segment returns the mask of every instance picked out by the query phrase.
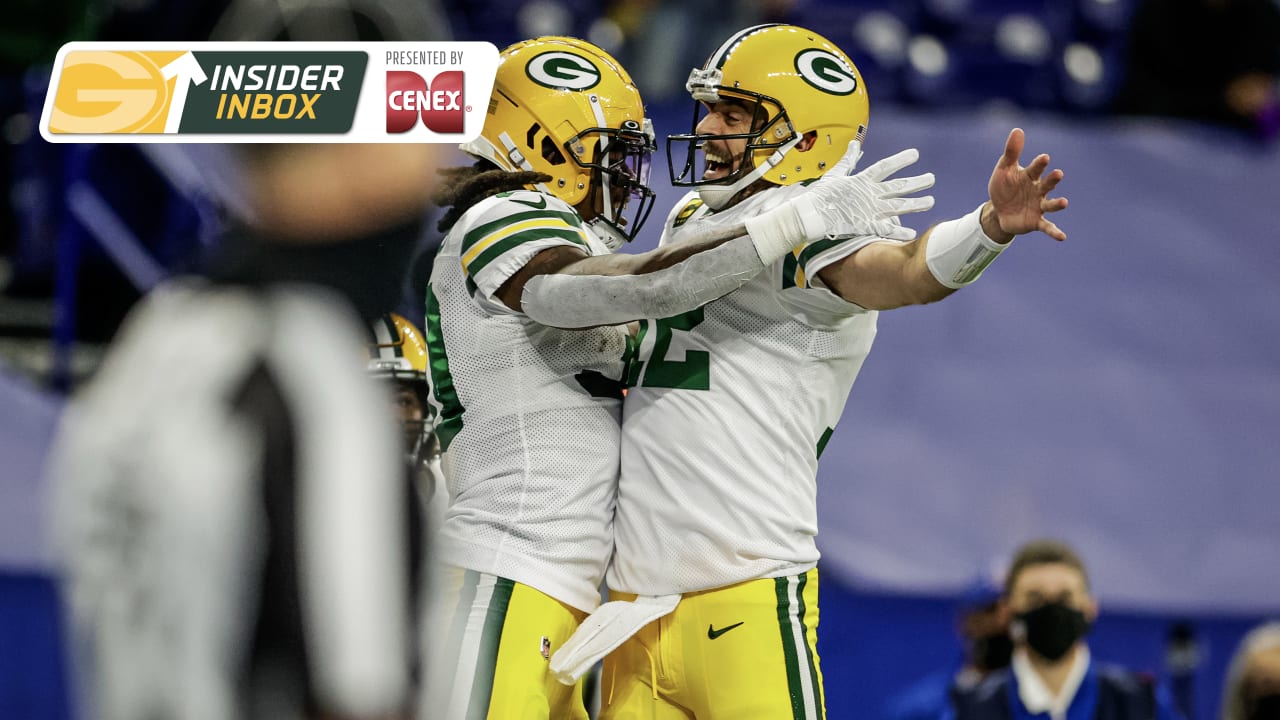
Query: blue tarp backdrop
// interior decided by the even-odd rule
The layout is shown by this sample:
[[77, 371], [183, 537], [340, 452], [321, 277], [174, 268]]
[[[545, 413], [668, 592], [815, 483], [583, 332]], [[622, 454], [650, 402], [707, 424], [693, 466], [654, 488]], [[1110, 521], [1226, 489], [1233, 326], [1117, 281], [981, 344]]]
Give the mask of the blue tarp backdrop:
[[[1195, 683], [1199, 718], [1209, 718], [1232, 644], [1251, 623], [1280, 609], [1280, 298], [1280, 149], [1190, 126], [1159, 123], [1085, 122], [1001, 112], [925, 115], [874, 107], [864, 164], [908, 146], [921, 148], [918, 170], [935, 172], [937, 208], [910, 223], [917, 227], [968, 212], [984, 198], [987, 178], [1011, 126], [1027, 130], [1028, 153], [1047, 151], [1068, 175], [1061, 188], [1072, 206], [1057, 218], [1070, 237], [1063, 245], [1039, 235], [1019, 239], [978, 284], [937, 305], [882, 313], [877, 341], [820, 464], [820, 546], [823, 552], [822, 654], [831, 717], [874, 717], [891, 690], [956, 659], [951, 597], [1031, 536], [1066, 538], [1084, 554], [1104, 617], [1093, 637], [1098, 656], [1162, 672], [1163, 634], [1169, 621], [1187, 615], [1198, 622], [1210, 654]], [[0, 718], [53, 718], [65, 715], [54, 606], [43, 533], [44, 489], [40, 466], [59, 402], [0, 374], [0, 564], [11, 570], [0, 574]], [[657, 112], [658, 134], [684, 131], [689, 112], [684, 104]], [[664, 158], [656, 158], [654, 185], [665, 208], [678, 196], [667, 184]], [[655, 245], [661, 208], [636, 249]]]

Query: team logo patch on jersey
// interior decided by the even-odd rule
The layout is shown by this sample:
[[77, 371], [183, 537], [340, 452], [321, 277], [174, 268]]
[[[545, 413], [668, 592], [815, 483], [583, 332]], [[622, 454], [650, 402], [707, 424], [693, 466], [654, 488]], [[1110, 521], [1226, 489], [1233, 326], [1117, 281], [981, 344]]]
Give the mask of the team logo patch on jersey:
[[679, 211], [673, 222], [673, 227], [679, 227], [686, 223], [692, 216], [703, 204], [702, 199], [694, 198]]
[[540, 653], [544, 658], [549, 660], [551, 652], [551, 644], [549, 638], [545, 636], [541, 637]]
[[597, 85], [601, 79], [600, 71], [587, 59], [581, 56], [565, 52], [553, 51], [538, 55], [531, 60], [526, 67], [526, 74], [536, 83], [545, 87], [556, 89], [585, 90]]
[[857, 90], [858, 82], [853, 70], [840, 58], [831, 52], [816, 48], [811, 48], [800, 52], [795, 59], [795, 67], [805, 81], [821, 91], [836, 95], [849, 95]]

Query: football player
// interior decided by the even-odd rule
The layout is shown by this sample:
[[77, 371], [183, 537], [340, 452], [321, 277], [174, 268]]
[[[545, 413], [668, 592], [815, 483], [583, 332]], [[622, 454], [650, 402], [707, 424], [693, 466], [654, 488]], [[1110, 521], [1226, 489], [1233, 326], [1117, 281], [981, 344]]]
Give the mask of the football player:
[[915, 158], [902, 153], [852, 177], [840, 172], [751, 226], [729, 223], [682, 244], [637, 255], [610, 254], [639, 230], [653, 201], [647, 178], [654, 133], [629, 74], [601, 48], [575, 38], [539, 38], [504, 49], [482, 135], [461, 148], [476, 159], [474, 166], [451, 169], [435, 200], [448, 208], [439, 225], [446, 234], [434, 264], [426, 302], [426, 333], [432, 390], [450, 504], [435, 550], [443, 562], [429, 644], [434, 653], [423, 710], [431, 717], [587, 717], [579, 691], [557, 683], [547, 670], [549, 657], [600, 602], [600, 586], [613, 543], [612, 522], [619, 459], [622, 383], [630, 333], [618, 324], [647, 316], [683, 313], [738, 287], [800, 243], [837, 232], [910, 234], [895, 222], [898, 213], [926, 209], [933, 199], [900, 197], [931, 186], [932, 176], [886, 180]]
[[[622, 645], [604, 661], [604, 718], [820, 718], [825, 714], [817, 651], [816, 478], [818, 462], [874, 338], [879, 310], [935, 301], [974, 281], [1016, 235], [1039, 230], [1060, 241], [1066, 237], [1045, 215], [1066, 208], [1066, 198], [1047, 198], [1063, 176], [1059, 169], [1046, 174], [1048, 155], [1037, 156], [1026, 169], [1018, 164], [1024, 134], [1014, 129], [990, 179], [988, 200], [965, 217], [939, 224], [915, 241], [902, 242], [871, 233], [856, 237], [821, 238], [798, 246], [733, 292], [689, 312], [642, 321], [624, 409], [622, 465], [614, 528], [616, 545], [606, 584], [623, 601], [604, 605], [552, 664], [557, 674], [573, 678], [612, 646]], [[843, 50], [816, 33], [786, 24], [747, 28], [726, 40], [687, 81], [696, 108], [692, 133], [668, 138], [673, 182], [694, 188], [667, 218], [660, 246], [679, 247], [687, 236], [768, 214], [806, 191], [804, 185], [838, 162], [842, 148], [865, 133], [869, 102], [860, 74]]]
[[401, 424], [406, 458], [424, 502], [435, 508], [448, 500], [436, 495], [444, 490], [439, 480], [439, 446], [434, 433], [429, 402], [430, 389], [427, 374], [427, 357], [425, 341], [421, 332], [411, 321], [396, 312], [385, 313], [372, 324], [367, 371], [369, 375], [389, 385], [396, 415]]

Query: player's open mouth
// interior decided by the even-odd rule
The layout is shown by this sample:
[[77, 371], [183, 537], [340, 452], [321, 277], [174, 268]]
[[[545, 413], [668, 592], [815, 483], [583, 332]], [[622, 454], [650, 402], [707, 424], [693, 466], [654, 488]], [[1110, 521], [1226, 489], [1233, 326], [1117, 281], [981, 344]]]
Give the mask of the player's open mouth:
[[709, 150], [704, 147], [704, 153], [705, 167], [703, 177], [705, 179], [718, 179], [726, 176], [734, 170], [735, 162], [735, 158]]

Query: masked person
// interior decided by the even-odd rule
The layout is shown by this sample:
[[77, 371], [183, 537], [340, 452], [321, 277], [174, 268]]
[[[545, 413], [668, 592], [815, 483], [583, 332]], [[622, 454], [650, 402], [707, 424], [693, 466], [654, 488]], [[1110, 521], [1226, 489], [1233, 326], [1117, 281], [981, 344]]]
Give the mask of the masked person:
[[995, 674], [975, 686], [954, 689], [948, 720], [1022, 720], [1032, 718], [1055, 720], [1175, 720], [1179, 717], [1167, 692], [1143, 674], [1094, 662], [1085, 639], [1098, 614], [1098, 604], [1091, 591], [1084, 564], [1075, 551], [1057, 540], [1036, 540], [1023, 545], [1014, 555], [1005, 583], [1003, 602], [1015, 646], [1009, 670]]
[[1280, 717], [1280, 622], [1269, 622], [1252, 629], [1241, 641], [1229, 667], [1224, 687], [1220, 720], [1274, 720]]

